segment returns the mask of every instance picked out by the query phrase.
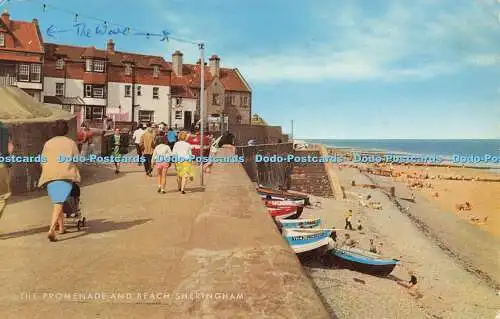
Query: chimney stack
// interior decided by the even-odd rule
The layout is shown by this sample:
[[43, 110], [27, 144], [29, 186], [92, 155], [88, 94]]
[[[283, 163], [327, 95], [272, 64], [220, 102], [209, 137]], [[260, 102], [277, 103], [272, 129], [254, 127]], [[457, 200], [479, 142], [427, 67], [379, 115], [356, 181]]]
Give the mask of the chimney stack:
[[176, 50], [172, 55], [172, 65], [174, 73], [178, 76], [182, 76], [183, 62], [183, 54], [178, 50]]
[[110, 39], [109, 41], [108, 39], [107, 48], [107, 52], [111, 54], [114, 54], [115, 52], [115, 45], [112, 39]]
[[6, 9], [5, 9], [2, 14], [1, 17], [4, 23], [9, 27], [10, 27], [10, 15]]
[[219, 76], [220, 68], [220, 58], [216, 55], [214, 54], [210, 57], [209, 62], [209, 68], [210, 72], [213, 77]]

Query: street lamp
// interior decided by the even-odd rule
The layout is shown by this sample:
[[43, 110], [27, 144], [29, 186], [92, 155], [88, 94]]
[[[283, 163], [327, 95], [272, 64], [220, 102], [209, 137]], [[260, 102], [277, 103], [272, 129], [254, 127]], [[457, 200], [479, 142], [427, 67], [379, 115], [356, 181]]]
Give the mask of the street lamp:
[[[198, 43], [198, 47], [200, 51], [200, 63], [201, 67], [200, 82], [200, 139], [200, 155], [203, 156], [204, 144], [204, 87], [204, 73], [205, 69], [204, 56], [204, 43]], [[200, 185], [203, 186], [204, 184], [204, 177], [203, 160], [202, 160], [200, 176]]]
[[173, 127], [172, 126], [172, 96], [169, 92], [168, 97], [168, 106], [169, 110], [168, 115], [169, 116], [168, 123], [169, 128]]

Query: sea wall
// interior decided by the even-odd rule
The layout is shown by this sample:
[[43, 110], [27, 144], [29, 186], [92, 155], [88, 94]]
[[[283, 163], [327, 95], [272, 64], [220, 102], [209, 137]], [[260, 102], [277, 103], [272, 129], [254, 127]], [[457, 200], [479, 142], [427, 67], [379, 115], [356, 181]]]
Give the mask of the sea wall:
[[278, 188], [289, 189], [291, 180], [290, 178], [293, 168], [293, 163], [288, 163], [284, 162], [280, 163], [274, 163], [256, 162], [256, 155], [269, 156], [281, 156], [285, 157], [289, 154], [293, 154], [293, 145], [290, 143], [282, 143], [278, 144], [267, 144], [252, 146], [238, 146], [236, 153], [241, 156], [244, 156], [245, 160], [243, 166], [251, 181], [264, 185], [271, 186]]
[[[44, 122], [40, 120], [35, 122], [19, 122], [5, 123], [13, 140], [14, 148], [14, 155], [25, 156], [35, 156], [41, 153], [45, 142], [53, 137], [52, 129], [54, 122], [50, 121]], [[18, 194], [32, 191], [37, 189], [37, 185], [41, 172], [41, 167], [39, 163], [15, 163], [11, 169], [11, 193]], [[68, 136], [72, 138], [76, 138], [76, 117], [67, 120], [69, 127], [69, 131]]]
[[[183, 282], [182, 289], [202, 293], [218, 291], [244, 293], [244, 299], [239, 304], [225, 300], [202, 300], [194, 305], [188, 302], [179, 303], [171, 315], [175, 317], [187, 314], [198, 319], [204, 316], [224, 318], [331, 318], [306, 275], [295, 254], [280, 235], [257, 195], [254, 187], [240, 164], [215, 164], [213, 171], [207, 178], [207, 184], [203, 198], [203, 210], [195, 220], [191, 230], [191, 240], [186, 245], [191, 248], [181, 261]], [[229, 150], [225, 149], [217, 156], [230, 156]]]
[[[293, 165], [293, 169], [291, 177], [291, 181], [290, 190], [306, 193], [322, 197], [326, 197], [330, 198], [334, 196], [331, 184], [328, 178], [324, 163], [304, 162], [295, 162]], [[319, 150], [295, 150], [295, 155], [301, 157], [305, 157], [309, 156], [314, 157], [319, 157], [321, 155]]]
[[259, 144], [275, 144], [279, 142], [280, 139], [283, 142], [288, 142], [288, 139], [286, 135], [283, 135], [281, 126], [265, 126], [242, 124], [229, 124], [229, 130], [235, 137], [237, 147], [247, 145], [249, 140], [255, 140]]

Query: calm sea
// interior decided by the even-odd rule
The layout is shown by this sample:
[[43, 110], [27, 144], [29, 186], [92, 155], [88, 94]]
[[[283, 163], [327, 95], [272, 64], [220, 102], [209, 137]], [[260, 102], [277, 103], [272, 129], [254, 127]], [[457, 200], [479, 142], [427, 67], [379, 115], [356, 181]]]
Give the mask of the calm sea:
[[383, 151], [431, 155], [441, 155], [446, 157], [450, 157], [456, 154], [470, 154], [482, 156], [486, 154], [500, 155], [500, 139], [466, 139], [460, 140], [456, 139], [452, 140], [427, 140], [407, 139], [353, 140], [320, 139], [306, 140], [311, 143], [323, 144], [327, 146], [342, 148], [350, 148], [366, 150]]

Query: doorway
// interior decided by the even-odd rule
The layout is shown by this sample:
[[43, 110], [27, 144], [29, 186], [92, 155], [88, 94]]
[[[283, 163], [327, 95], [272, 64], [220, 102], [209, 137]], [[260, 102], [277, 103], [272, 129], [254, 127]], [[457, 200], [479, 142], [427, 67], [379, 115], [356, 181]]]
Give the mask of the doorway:
[[192, 112], [190, 111], [184, 111], [184, 128], [187, 130], [191, 130], [192, 126]]

